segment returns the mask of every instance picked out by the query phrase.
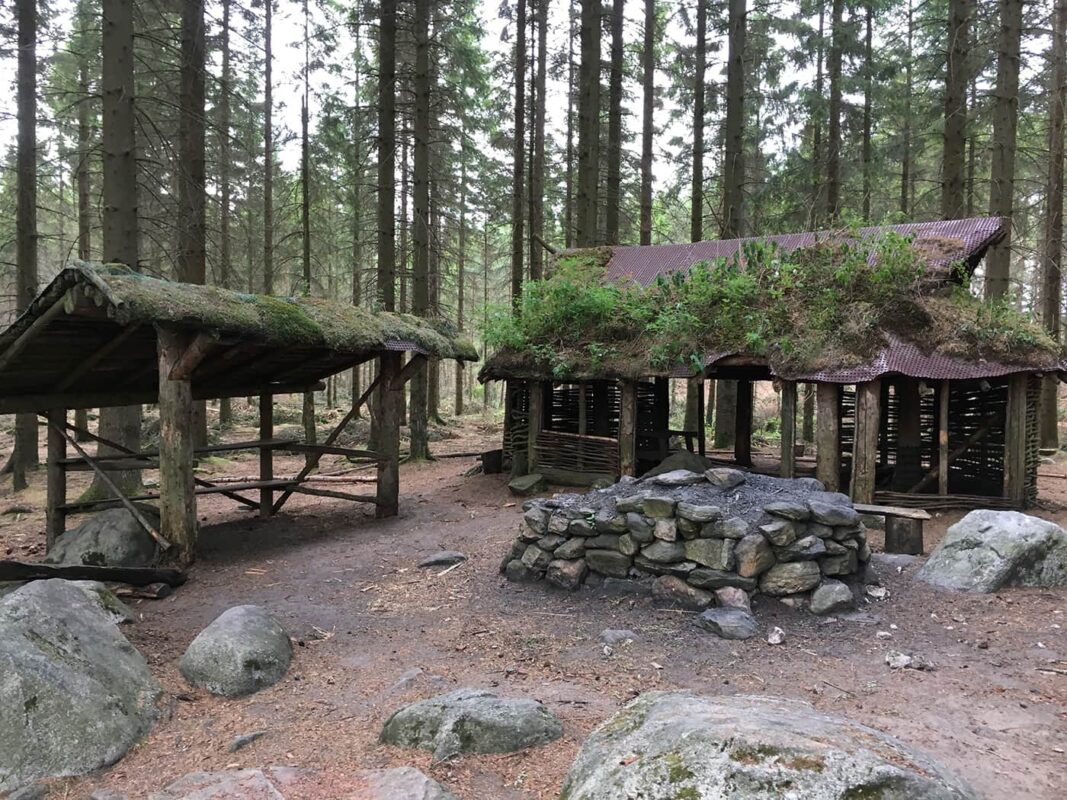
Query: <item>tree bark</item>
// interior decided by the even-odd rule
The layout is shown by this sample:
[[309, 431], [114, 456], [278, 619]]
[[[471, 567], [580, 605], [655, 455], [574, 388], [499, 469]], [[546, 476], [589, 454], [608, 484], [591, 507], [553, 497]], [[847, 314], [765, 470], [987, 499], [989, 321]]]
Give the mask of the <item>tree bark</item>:
[[872, 188], [872, 123], [874, 58], [873, 51], [873, 0], [866, 0], [864, 7], [865, 37], [864, 52], [864, 97], [862, 154], [863, 166], [863, 188], [862, 207], [863, 221], [869, 224], [871, 220]]
[[690, 235], [691, 242], [697, 242], [703, 240], [703, 170], [705, 119], [705, 80], [707, 43], [706, 39], [707, 17], [707, 0], [696, 0], [696, 24], [695, 65], [693, 91], [693, 138]]
[[652, 241], [653, 189], [653, 176], [652, 172], [653, 156], [655, 77], [656, 60], [655, 45], [657, 37], [655, 0], [645, 0], [645, 19], [642, 55], [642, 138], [641, 161], [640, 228], [640, 245], [650, 245]]
[[816, 71], [814, 95], [811, 108], [812, 128], [812, 193], [809, 214], [809, 227], [816, 229], [820, 226], [825, 216], [824, 205], [823, 154], [822, 128], [823, 116], [825, 5], [824, 0], [819, 0], [818, 15], [818, 28], [816, 40]]
[[723, 174], [724, 192], [721, 238], [725, 239], [740, 238], [743, 234], [743, 191], [745, 179], [744, 151], [745, 107], [744, 101], [745, 85], [744, 59], [746, 40], [747, 0], [729, 0], [727, 86], [725, 132], [725, 153]]
[[[465, 116], [461, 129], [459, 208], [459, 220], [456, 285], [457, 301], [456, 325], [458, 334], [463, 334], [465, 319], [466, 265], [467, 239], [467, 160], [468, 156], [467, 147], [468, 134]], [[457, 418], [464, 414], [464, 379], [465, 371], [463, 362], [455, 362], [454, 413]]]
[[[222, 69], [219, 90], [218, 112], [219, 161], [218, 165], [220, 198], [219, 241], [219, 280], [223, 288], [231, 288], [232, 255], [231, 246], [231, 211], [232, 197], [231, 174], [231, 112], [232, 74], [230, 44], [230, 26], [231, 0], [222, 0], [222, 21], [220, 35]], [[219, 426], [224, 430], [232, 425], [233, 419], [231, 398], [224, 398], [219, 401]]]
[[566, 134], [566, 175], [564, 219], [565, 247], [569, 249], [574, 243], [575, 211], [575, 163], [574, 130], [575, 98], [576, 91], [575, 82], [575, 58], [574, 49], [576, 16], [575, 11], [575, 0], [570, 0], [569, 7], [568, 65], [567, 70], [568, 80]]
[[[543, 275], [544, 250], [539, 240], [544, 238], [545, 135], [547, 66], [547, 24], [550, 0], [537, 0], [537, 45], [533, 142], [532, 167], [530, 178], [531, 196], [530, 225], [531, 255], [529, 271], [531, 280], [540, 280]], [[463, 366], [457, 362], [457, 375]]]
[[[303, 92], [301, 106], [301, 219], [302, 241], [302, 293], [306, 296], [311, 296], [312, 292], [310, 207], [310, 151], [309, 128], [310, 76], [310, 58], [309, 15], [308, 0], [303, 0], [304, 46]], [[315, 392], [304, 392], [302, 407], [302, 419], [305, 442], [311, 444], [315, 443], [317, 438], [315, 404]], [[306, 464], [311, 462], [312, 454], [308, 453]]]
[[581, 8], [579, 89], [578, 115], [579, 119], [577, 213], [575, 243], [577, 247], [588, 247], [599, 243], [598, 209], [600, 146], [600, 62], [601, 40], [601, 0], [581, 0]]
[[265, 62], [264, 117], [264, 162], [263, 211], [264, 225], [263, 292], [268, 295], [274, 293], [274, 273], [273, 264], [274, 242], [273, 201], [273, 119], [272, 96], [272, 8], [274, 0], [265, 0], [264, 55]]
[[605, 241], [609, 244], [620, 244], [619, 228], [621, 197], [623, 60], [624, 42], [623, 38], [624, 0], [613, 0], [611, 19], [611, 35], [607, 158], [605, 212]]
[[526, 101], [525, 92], [527, 0], [518, 0], [517, 7], [513, 72], [514, 82], [514, 127], [513, 150], [511, 242], [511, 300], [517, 306], [521, 295], [524, 276], [523, 251], [524, 243], [524, 222], [523, 191], [525, 184], [525, 147], [524, 142]]
[[947, 35], [947, 48], [941, 188], [941, 212], [944, 219], [954, 219], [962, 216], [965, 208], [964, 197], [965, 144], [967, 115], [966, 99], [969, 46], [970, 0], [949, 0], [949, 11]]
[[1000, 0], [1000, 30], [998, 40], [998, 66], [993, 121], [990, 196], [989, 210], [991, 216], [1005, 217], [1009, 221], [1006, 236], [992, 246], [986, 258], [985, 298], [1001, 298], [1008, 294], [1010, 275], [1011, 237], [1015, 174], [1015, 158], [1019, 103], [1019, 79], [1023, 0]]
[[843, 16], [844, 0], [832, 0], [831, 41], [828, 63], [830, 90], [827, 153], [826, 201], [828, 221], [835, 224], [840, 214], [841, 162], [842, 135], [841, 130], [841, 120], [843, 99], [842, 76], [842, 58], [845, 34]]
[[902, 131], [902, 156], [899, 210], [906, 220], [910, 217], [911, 207], [910, 203], [912, 172], [912, 139], [911, 126], [913, 79], [913, 56], [914, 16], [912, 0], [907, 0], [907, 26], [905, 60], [905, 92]]

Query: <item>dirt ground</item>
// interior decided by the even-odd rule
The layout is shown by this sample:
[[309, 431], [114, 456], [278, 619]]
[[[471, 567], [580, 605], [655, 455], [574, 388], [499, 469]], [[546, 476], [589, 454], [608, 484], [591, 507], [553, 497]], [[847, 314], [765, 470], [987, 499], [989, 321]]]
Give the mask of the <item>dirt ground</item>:
[[[400, 518], [376, 522], [368, 511], [336, 500], [295, 496], [280, 517], [264, 522], [217, 495], [201, 501], [201, 552], [187, 585], [166, 600], [133, 602], [140, 621], [124, 628], [165, 688], [161, 718], [149, 737], [115, 766], [91, 777], [57, 782], [52, 797], [84, 799], [96, 787], [110, 787], [140, 799], [189, 771], [286, 765], [316, 770], [320, 778], [304, 798], [353, 797], [351, 775], [363, 768], [414, 765], [468, 800], [556, 798], [569, 764], [589, 731], [643, 690], [682, 688], [708, 693], [775, 694], [809, 701], [817, 707], [881, 729], [931, 753], [989, 798], [1063, 798], [1067, 793], [1067, 674], [1046, 670], [1067, 668], [1067, 591], [1013, 590], [981, 597], [939, 593], [903, 574], [885, 574], [888, 599], [870, 603], [854, 619], [820, 619], [762, 598], [754, 606], [762, 626], [784, 628], [786, 644], [772, 647], [761, 637], [745, 642], [722, 641], [695, 628], [690, 613], [657, 607], [647, 598], [612, 597], [591, 588], [569, 594], [544, 585], [512, 585], [498, 576], [498, 566], [517, 529], [521, 513], [502, 476], [463, 476], [477, 460], [467, 456], [402, 467]], [[376, 737], [385, 718], [403, 703], [462, 685], [542, 700], [565, 723], [562, 741], [514, 755], [469, 757], [432, 765], [429, 754], [379, 745]], [[285, 680], [246, 699], [222, 700], [189, 688], [178, 675], [177, 662], [190, 640], [222, 610], [239, 603], [260, 603], [274, 612], [295, 638], [295, 659]], [[0, 514], [0, 555], [29, 560], [43, 553], [43, 474], [36, 474], [31, 489], [13, 498], [9, 480], [0, 492]], [[1041, 466], [1042, 516], [1067, 525], [1067, 466]], [[486, 449], [499, 440], [492, 428], [470, 421], [459, 438], [434, 444], [439, 454]], [[456, 569], [419, 570], [416, 562], [441, 548], [464, 551], [470, 559]], [[891, 671], [884, 661], [889, 649], [920, 654], [935, 665], [933, 671]], [[640, 636], [632, 645], [607, 650], [596, 639], [604, 628], [630, 628]], [[962, 512], [938, 515], [926, 528], [928, 551]], [[248, 457], [210, 465], [216, 474], [250, 475], [254, 462]], [[262, 730], [267, 734], [235, 754], [227, 751], [235, 735]], [[275, 474], [297, 471], [298, 460], [279, 458]]]

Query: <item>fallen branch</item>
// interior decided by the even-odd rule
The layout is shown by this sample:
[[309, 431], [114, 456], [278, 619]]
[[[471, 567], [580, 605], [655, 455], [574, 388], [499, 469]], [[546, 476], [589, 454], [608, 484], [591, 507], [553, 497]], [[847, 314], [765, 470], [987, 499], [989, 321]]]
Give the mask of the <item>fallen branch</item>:
[[61, 566], [4, 560], [0, 562], [0, 581], [27, 581], [57, 578], [72, 580], [91, 580], [122, 583], [138, 586], [145, 586], [156, 583], [163, 583], [173, 586], [181, 586], [187, 579], [185, 572], [175, 569], [120, 567], [112, 567], [89, 565], [77, 565]]

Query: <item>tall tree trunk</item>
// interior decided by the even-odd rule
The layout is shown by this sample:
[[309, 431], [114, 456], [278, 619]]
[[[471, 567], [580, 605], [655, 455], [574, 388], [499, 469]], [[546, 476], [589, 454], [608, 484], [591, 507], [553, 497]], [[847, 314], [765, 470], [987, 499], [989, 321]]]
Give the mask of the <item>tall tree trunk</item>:
[[944, 106], [944, 120], [941, 195], [941, 212], [944, 219], [954, 219], [962, 216], [965, 208], [964, 186], [965, 154], [967, 119], [966, 94], [968, 82], [969, 29], [971, 4], [969, 0], [949, 0], [946, 75]]
[[579, 91], [578, 114], [579, 121], [577, 209], [575, 244], [579, 247], [587, 247], [599, 243], [598, 212], [600, 147], [600, 66], [601, 38], [601, 0], [581, 0]]
[[569, 18], [567, 86], [566, 155], [566, 176], [564, 221], [565, 247], [569, 249], [574, 245], [575, 210], [575, 167], [574, 126], [576, 88], [575, 83], [575, 58], [574, 49], [576, 16], [575, 11], [576, 0], [569, 0], [568, 12]]
[[[430, 85], [429, 38], [430, 0], [414, 0], [415, 70], [414, 74], [413, 223], [414, 263], [412, 287], [412, 311], [416, 316], [427, 317], [430, 310], [430, 169]], [[430, 458], [427, 433], [429, 374], [426, 364], [412, 377], [410, 407], [410, 459], [423, 460]]]
[[[310, 75], [310, 58], [309, 15], [308, 0], [303, 0], [302, 7], [303, 12], [304, 56], [303, 81], [303, 94], [301, 100], [301, 219], [302, 241], [302, 291], [305, 296], [312, 296], [310, 206], [310, 152], [309, 129]], [[313, 390], [303, 393], [302, 412], [302, 419], [305, 441], [311, 445], [317, 441], [315, 402], [315, 396]], [[308, 453], [305, 460], [308, 465], [313, 464], [313, 454]]]
[[[350, 151], [352, 157], [351, 176], [352, 252], [351, 296], [353, 306], [359, 307], [362, 301], [363, 236], [362, 202], [363, 160], [363, 120], [361, 108], [362, 98], [362, 20], [355, 18], [353, 26], [355, 59], [354, 73], [353, 134]], [[361, 395], [360, 364], [352, 368], [350, 398], [353, 405]], [[362, 411], [357, 409], [356, 418], [362, 418]]]
[[[456, 331], [461, 334], [464, 330], [466, 279], [467, 222], [467, 140], [468, 134], [464, 117], [461, 132], [459, 205], [459, 220], [456, 289], [457, 294]], [[456, 418], [464, 415], [464, 362], [455, 362], [455, 391], [454, 410]]]
[[910, 191], [912, 175], [912, 135], [911, 126], [913, 79], [913, 56], [914, 16], [912, 0], [907, 0], [907, 25], [905, 63], [905, 88], [904, 109], [902, 131], [902, 158], [899, 207], [901, 213], [905, 219], [910, 218], [911, 209], [910, 204]]
[[989, 211], [991, 216], [1000, 216], [1008, 219], [1007, 235], [992, 246], [986, 258], [985, 298], [1002, 298], [1008, 293], [1010, 274], [1011, 240], [1015, 173], [1015, 158], [1019, 103], [1020, 48], [1023, 10], [1023, 0], [1000, 0], [1000, 29], [998, 41], [998, 67], [993, 122]]
[[706, 39], [707, 17], [707, 0], [696, 0], [696, 20], [695, 65], [693, 91], [693, 132], [690, 235], [691, 242], [697, 242], [703, 240], [703, 218], [705, 113], [705, 80], [707, 43]]
[[[1049, 160], [1045, 196], [1044, 223], [1044, 243], [1042, 255], [1042, 305], [1044, 326], [1058, 343], [1061, 335], [1063, 235], [1065, 107], [1067, 103], [1067, 0], [1056, 0], [1053, 16], [1050, 68], [1048, 143]], [[1040, 427], [1040, 440], [1042, 448], [1058, 448], [1058, 395], [1059, 379], [1054, 375], [1047, 375], [1043, 382]]]
[[608, 129], [605, 212], [605, 241], [609, 244], [620, 244], [619, 229], [621, 197], [622, 127], [623, 64], [624, 46], [623, 33], [624, 11], [624, 0], [613, 0], [611, 19], [611, 35]]
[[[218, 167], [220, 192], [219, 249], [219, 276], [221, 285], [225, 288], [234, 288], [231, 284], [232, 257], [231, 246], [231, 208], [232, 198], [231, 175], [231, 113], [232, 73], [230, 43], [230, 26], [231, 0], [222, 0], [221, 54], [222, 62], [222, 71], [219, 89], [219, 163]], [[233, 424], [232, 404], [230, 398], [222, 398], [219, 402], [219, 428], [226, 429]]]
[[[17, 100], [18, 118], [17, 165], [17, 241], [16, 308], [20, 313], [26, 310], [37, 293], [38, 271], [37, 194], [37, 139], [36, 126], [37, 104], [36, 54], [37, 12], [35, 0], [17, 0], [18, 30]], [[26, 471], [38, 468], [38, 438], [37, 414], [25, 413], [16, 415], [15, 444], [11, 459], [14, 490], [27, 489]]]
[[[134, 32], [132, 0], [102, 0], [102, 89], [103, 216], [102, 255], [104, 262], [125, 264], [132, 269], [138, 269], [138, 191], [135, 131]], [[99, 435], [135, 451], [140, 448], [141, 406], [100, 409]], [[110, 477], [121, 491], [134, 493], [141, 484], [141, 475], [137, 471], [112, 473]], [[97, 479], [84, 495], [87, 499], [111, 496], [111, 490]], [[99, 456], [116, 454], [113, 450], [102, 445], [97, 450]]]
[[863, 162], [863, 221], [869, 224], [871, 219], [872, 185], [872, 121], [874, 58], [873, 51], [873, 0], [866, 0], [864, 7], [865, 33], [864, 58], [864, 96], [862, 156]]
[[655, 46], [657, 38], [656, 23], [656, 0], [645, 0], [645, 11], [644, 34], [642, 54], [642, 138], [641, 161], [640, 227], [640, 245], [650, 245], [652, 240], [653, 188], [653, 145], [654, 125], [653, 120], [655, 89]]
[[826, 191], [827, 217], [832, 223], [836, 223], [840, 214], [841, 163], [842, 136], [841, 131], [841, 120], [843, 100], [842, 73], [842, 59], [845, 32], [843, 18], [844, 0], [833, 0], [832, 7], [831, 34], [831, 44], [828, 62], [830, 89], [828, 135], [827, 148], [827, 168]]
[[531, 243], [530, 280], [540, 280], [543, 275], [543, 265], [544, 209], [545, 159], [546, 84], [547, 78], [547, 22], [549, 11], [549, 0], [537, 0], [537, 43], [534, 120], [532, 162], [532, 168], [530, 177], [531, 197], [530, 215], [531, 219], [530, 237]]
[[812, 126], [812, 194], [809, 215], [809, 227], [816, 229], [822, 225], [825, 217], [824, 205], [825, 197], [824, 193], [822, 123], [824, 118], [823, 111], [825, 24], [825, 0], [819, 0], [818, 17], [818, 28], [816, 42], [816, 68], [815, 87], [811, 110]]
[[[87, 10], [87, 0], [81, 0], [78, 7], [78, 20], [80, 37], [79, 68], [78, 134], [79, 150], [76, 170], [78, 235], [78, 259], [88, 261], [92, 258], [91, 235], [91, 183], [90, 166], [92, 130], [90, 123], [90, 112], [89, 55], [85, 39], [89, 26]], [[75, 413], [75, 425], [79, 429], [75, 434], [76, 441], [83, 442], [90, 438], [83, 432], [88, 430], [88, 409], [77, 409]]]
[[511, 246], [511, 301], [517, 305], [521, 295], [524, 272], [523, 258], [524, 236], [523, 191], [525, 183], [525, 149], [524, 145], [526, 100], [525, 95], [527, 0], [517, 0], [516, 33], [514, 53], [514, 123], [512, 191]]
[[274, 252], [273, 195], [273, 121], [272, 94], [272, 7], [275, 0], [265, 0], [264, 54], [265, 62], [264, 116], [264, 181], [263, 212], [264, 226], [263, 290], [266, 295], [274, 294], [274, 281], [273, 256]]

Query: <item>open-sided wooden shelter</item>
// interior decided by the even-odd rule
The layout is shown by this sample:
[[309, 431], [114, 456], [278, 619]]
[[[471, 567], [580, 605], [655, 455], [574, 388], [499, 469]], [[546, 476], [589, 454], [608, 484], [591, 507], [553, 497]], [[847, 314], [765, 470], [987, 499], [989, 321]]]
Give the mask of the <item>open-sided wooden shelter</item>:
[[[499, 351], [481, 371], [482, 380], [506, 380], [509, 388], [507, 450], [528, 469], [565, 482], [603, 476], [640, 475], [668, 455], [668, 442], [680, 432], [670, 430], [669, 378], [737, 380], [735, 463], [751, 467], [753, 382], [773, 381], [781, 394], [781, 476], [794, 477], [798, 384], [812, 384], [817, 395], [816, 476], [829, 488], [849, 492], [856, 502], [922, 506], [970, 505], [1024, 507], [1036, 498], [1037, 406], [1042, 375], [1062, 373], [1061, 353], [1050, 341], [1014, 352], [983, 351], [980, 330], [965, 344], [953, 339], [955, 330], [979, 325], [967, 315], [982, 314], [981, 305], [962, 289], [991, 245], [1004, 236], [1006, 222], [995, 217], [870, 228], [846, 235], [854, 246], [890, 233], [903, 235], [922, 266], [914, 281], [912, 306], [931, 301], [915, 318], [927, 321], [876, 331], [877, 345], [860, 359], [824, 357], [816, 367], [800, 368], [775, 354], [705, 342], [703, 369], [655, 362], [631, 347], [614, 359], [578, 357], [566, 367], [543, 357], [546, 347]], [[750, 239], [676, 245], [602, 248], [565, 254], [574, 261], [599, 259], [607, 282], [645, 287], [674, 273], [687, 273], [695, 264], [742, 256]], [[839, 234], [805, 234], [765, 238], [786, 253], [825, 244]], [[686, 434], [690, 448], [704, 454], [703, 426]], [[1043, 336], [1035, 327], [1015, 319], [1021, 338]], [[597, 342], [597, 353], [607, 352], [609, 343]]]
[[[430, 357], [477, 360], [476, 350], [441, 327], [411, 315], [375, 312], [320, 299], [271, 297], [156, 279], [134, 273], [122, 266], [80, 264], [64, 269], [0, 338], [0, 413], [35, 412], [48, 420], [48, 543], [64, 531], [67, 512], [121, 503], [148, 525], [136, 508], [136, 501], [159, 500], [161, 530], [150, 529], [165, 548], [175, 546], [179, 563], [192, 559], [197, 533], [196, 495], [218, 492], [267, 516], [277, 512], [294, 491], [375, 504], [379, 517], [398, 513], [399, 398], [405, 381]], [[324, 378], [375, 358], [379, 363], [378, 377], [321, 445], [274, 438], [273, 396], [314, 390]], [[100, 458], [90, 457], [72, 436], [66, 410], [159, 403], [160, 439], [158, 452], [132, 452]], [[193, 401], [238, 396], [259, 396], [259, 440], [194, 449], [192, 437]], [[109, 471], [159, 468], [160, 491], [138, 497], [82, 503], [66, 501], [66, 471], [92, 469], [107, 483]], [[304, 480], [324, 453], [363, 457], [377, 462], [376, 493], [356, 495], [309, 487]], [[215, 485], [194, 476], [194, 458], [198, 453], [258, 449], [261, 471], [258, 481], [240, 485]], [[380, 392], [380, 450], [374, 453], [335, 446], [337, 436], [376, 389]], [[275, 480], [271, 455], [278, 450], [311, 454], [308, 464], [293, 480]], [[125, 449], [90, 434], [92, 438], [122, 453]], [[258, 490], [257, 500], [241, 493]], [[78, 455], [69, 458], [68, 444]]]

